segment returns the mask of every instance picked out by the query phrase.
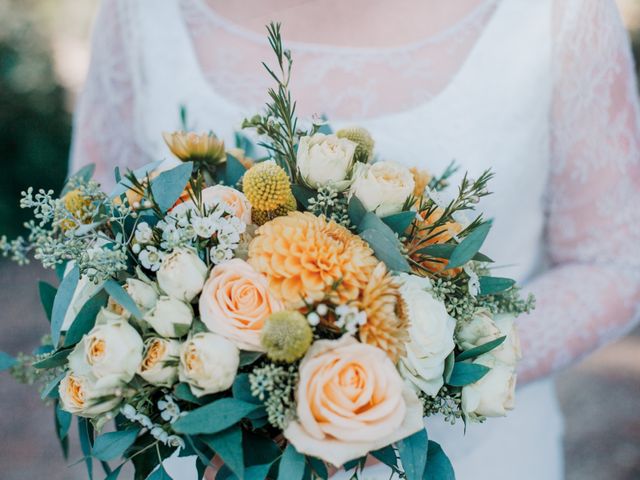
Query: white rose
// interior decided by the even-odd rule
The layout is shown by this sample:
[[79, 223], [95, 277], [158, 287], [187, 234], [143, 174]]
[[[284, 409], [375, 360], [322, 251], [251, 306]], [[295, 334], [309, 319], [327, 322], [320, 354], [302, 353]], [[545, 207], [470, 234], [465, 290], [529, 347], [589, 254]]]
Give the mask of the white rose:
[[180, 381], [188, 383], [193, 394], [198, 397], [209, 394], [220, 392], [230, 388], [235, 378], [239, 365], [239, 350], [231, 341], [219, 335], [213, 333], [203, 332], [193, 336], [182, 345], [180, 357], [179, 374]]
[[121, 401], [118, 390], [121, 388], [121, 383], [112, 377], [97, 380], [86, 376], [81, 376], [69, 371], [61, 381], [58, 388], [62, 408], [67, 412], [84, 417], [92, 418], [115, 409]]
[[[67, 331], [70, 327], [84, 305], [89, 300], [101, 289], [101, 285], [91, 282], [87, 276], [81, 276], [75, 289], [70, 303], [65, 315], [61, 329], [61, 331]], [[68, 266], [66, 270], [71, 270]], [[65, 275], [69, 272], [67, 271]]]
[[480, 346], [496, 339], [502, 336], [501, 331], [495, 323], [492, 316], [489, 311], [483, 310], [478, 310], [470, 320], [461, 322], [457, 329], [456, 336], [459, 345], [462, 350], [468, 350]]
[[502, 363], [497, 360], [489, 353], [479, 357], [472, 363], [484, 365], [492, 369], [477, 382], [463, 387], [462, 392], [462, 409], [467, 415], [474, 416], [494, 417], [505, 416], [509, 410], [514, 409], [515, 399], [516, 373], [513, 367]]
[[522, 357], [520, 342], [513, 315], [502, 314], [500, 315], [496, 315], [494, 322], [500, 330], [502, 336], [506, 336], [505, 341], [498, 347], [489, 353], [498, 360], [506, 364], [506, 365], [515, 366]]
[[124, 288], [136, 305], [143, 313], [153, 308], [158, 297], [157, 291], [150, 285], [140, 280], [133, 278], [127, 278]]
[[357, 144], [345, 138], [338, 138], [335, 134], [327, 135], [317, 133], [312, 136], [307, 136], [300, 138], [297, 153], [297, 163], [300, 174], [306, 184], [317, 189], [324, 186], [332, 186], [339, 191], [345, 190], [349, 185], [349, 178], [354, 162], [354, 156]]
[[194, 316], [192, 307], [183, 301], [167, 296], [161, 296], [158, 299], [154, 308], [145, 315], [144, 320], [160, 335], [164, 337], [182, 337], [187, 333], [193, 321]]
[[382, 161], [370, 165], [359, 163], [355, 166], [353, 176], [354, 180], [350, 192], [359, 199], [367, 210], [371, 211], [382, 217], [400, 212], [405, 202], [414, 190], [415, 182], [412, 174], [407, 168], [394, 162]]
[[121, 320], [95, 326], [76, 346], [68, 358], [69, 366], [74, 373], [80, 376], [93, 377], [97, 379], [114, 378], [128, 383], [135, 374], [142, 359], [143, 342], [137, 331], [125, 321]]
[[101, 325], [114, 322], [126, 321], [127, 319], [124, 314], [118, 313], [107, 307], [101, 308], [96, 317], [95, 325]]
[[158, 283], [161, 289], [170, 296], [184, 301], [191, 302], [201, 291], [207, 275], [207, 267], [204, 263], [192, 249], [176, 249], [176, 250], [164, 258], [157, 274]]
[[428, 395], [435, 396], [444, 384], [443, 376], [446, 358], [454, 350], [454, 342], [453, 338], [456, 322], [447, 312], [445, 305], [430, 293], [431, 285], [428, 279], [411, 275], [402, 275], [400, 292], [405, 303], [410, 324], [409, 331], [410, 340], [406, 346], [406, 356], [401, 358], [398, 367], [403, 378]]
[[152, 385], [159, 386], [169, 387], [176, 383], [178, 376], [178, 366], [180, 351], [180, 343], [175, 340], [171, 340], [155, 337], [148, 339], [145, 343], [145, 350], [142, 361], [139, 367], [138, 372], [141, 377]]

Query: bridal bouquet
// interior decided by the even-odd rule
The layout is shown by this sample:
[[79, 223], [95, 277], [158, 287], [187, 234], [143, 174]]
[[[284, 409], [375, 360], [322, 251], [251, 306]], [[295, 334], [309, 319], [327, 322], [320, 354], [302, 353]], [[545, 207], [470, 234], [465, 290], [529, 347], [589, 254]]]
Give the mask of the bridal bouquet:
[[165, 141], [180, 162], [156, 164], [123, 174], [115, 170], [116, 189], [107, 195], [92, 178], [88, 167], [70, 178], [60, 195], [28, 189], [20, 203], [35, 212], [28, 239], [0, 243], [4, 253], [24, 262], [29, 254], [60, 274], [58, 287], [40, 282], [40, 293], [51, 331], [34, 355], [2, 356], [2, 365], [23, 381], [42, 381], [41, 396], [55, 406], [56, 429], [66, 455], [71, 417], [77, 417], [83, 454], [91, 478], [94, 460], [100, 461], [109, 479], [116, 479], [124, 464], [132, 461], [136, 479], [170, 478], [162, 462], [172, 455], [195, 456], [200, 477], [216, 456], [221, 460], [216, 479], [328, 479], [330, 466], [343, 467], [359, 476], [369, 455], [389, 466], [401, 479], [454, 479], [452, 467], [439, 445], [428, 438], [423, 418], [441, 414], [449, 421], [475, 422], [506, 414], [513, 404], [519, 345], [513, 317], [532, 308], [532, 299], [522, 299], [512, 280], [490, 275], [491, 259], [479, 252], [492, 224], [472, 212], [487, 190], [489, 171], [472, 181], [466, 175], [453, 193], [448, 186], [453, 167], [439, 176], [375, 158], [373, 138], [358, 126], [333, 132], [325, 122], [312, 122], [306, 130], [299, 127], [288, 88], [292, 57], [283, 49], [278, 25], [271, 25], [268, 34], [279, 68], [267, 70], [276, 82], [265, 112], [246, 120], [243, 126], [256, 132], [267, 158], [258, 158], [249, 137], [238, 133], [236, 148], [229, 148], [212, 134], [165, 133]]

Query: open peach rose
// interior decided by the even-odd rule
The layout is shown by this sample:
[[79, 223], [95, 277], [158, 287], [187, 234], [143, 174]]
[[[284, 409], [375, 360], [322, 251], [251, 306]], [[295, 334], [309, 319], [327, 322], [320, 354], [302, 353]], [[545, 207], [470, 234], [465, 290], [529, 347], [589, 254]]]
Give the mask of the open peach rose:
[[[231, 187], [220, 185], [216, 185], [203, 189], [201, 193], [202, 201], [205, 207], [211, 208], [221, 202], [225, 203], [230, 207], [233, 214], [248, 225], [251, 224], [251, 205], [243, 193]], [[184, 192], [171, 211], [176, 214], [186, 210], [195, 209], [195, 203], [190, 198], [190, 196], [184, 197]]]
[[370, 345], [361, 343], [346, 334], [338, 340], [321, 340], [314, 343], [300, 364], [300, 379], [297, 391], [297, 420], [291, 421], [283, 433], [299, 452], [319, 458], [338, 466], [411, 435], [423, 428], [421, 403], [414, 392], [404, 384], [395, 367], [384, 351]]
[[199, 306], [201, 318], [210, 331], [222, 335], [235, 343], [239, 349], [253, 351], [263, 351], [260, 339], [260, 333], [268, 316], [272, 313], [283, 309], [282, 304], [270, 293], [266, 278], [241, 259], [233, 259], [214, 267], [204, 286], [200, 297]]

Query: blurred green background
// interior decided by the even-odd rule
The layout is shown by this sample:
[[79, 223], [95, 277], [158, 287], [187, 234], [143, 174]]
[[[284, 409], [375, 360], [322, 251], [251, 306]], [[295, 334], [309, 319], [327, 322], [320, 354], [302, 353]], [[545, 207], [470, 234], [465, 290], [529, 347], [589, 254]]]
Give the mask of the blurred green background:
[[[86, 73], [89, 59], [91, 25], [98, 6], [98, 0], [0, 0], [0, 217], [0, 232], [12, 236], [18, 234], [25, 217], [17, 207], [21, 191], [32, 185], [39, 188], [59, 188], [66, 175], [71, 128], [71, 113]], [[557, 386], [566, 420], [566, 436], [565, 443], [567, 480], [640, 480], [640, 329], [630, 335], [601, 350], [587, 360], [558, 375]], [[67, 467], [80, 458], [76, 438], [72, 438], [70, 462], [65, 462], [56, 443], [51, 412], [39, 399], [34, 388], [18, 385], [8, 375], [0, 376], [0, 434], [4, 440], [0, 455], [0, 478], [10, 480], [41, 478], [64, 480], [85, 478], [83, 465]], [[50, 279], [53, 275], [34, 264], [26, 268], [19, 268], [5, 260], [0, 265], [0, 335], [3, 350], [13, 353], [30, 350], [37, 344], [46, 324], [40, 308], [35, 286], [37, 278]], [[636, 64], [640, 64], [640, 0], [617, 0], [632, 37]]]

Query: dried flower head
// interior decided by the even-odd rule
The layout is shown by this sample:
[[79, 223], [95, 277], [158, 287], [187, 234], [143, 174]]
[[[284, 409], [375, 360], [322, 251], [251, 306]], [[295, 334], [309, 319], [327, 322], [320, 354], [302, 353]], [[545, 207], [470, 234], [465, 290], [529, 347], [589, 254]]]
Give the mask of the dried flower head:
[[361, 127], [350, 127], [337, 130], [336, 135], [340, 138], [345, 138], [352, 141], [357, 144], [357, 145], [354, 157], [356, 161], [366, 163], [372, 160], [375, 143], [369, 131]]
[[264, 211], [273, 211], [286, 204], [290, 201], [292, 195], [289, 178], [285, 170], [273, 161], [264, 161], [255, 165], [244, 174], [243, 181], [243, 187], [244, 193], [251, 204], [253, 208]]
[[313, 338], [313, 333], [306, 318], [300, 313], [296, 311], [280, 311], [272, 314], [268, 317], [261, 333], [261, 344], [266, 350], [266, 354], [271, 361], [292, 363], [300, 358], [305, 354], [312, 342]]
[[201, 134], [190, 132], [178, 131], [173, 133], [163, 132], [163, 137], [167, 145], [173, 154], [182, 161], [190, 161], [203, 162], [211, 165], [215, 165], [223, 162], [226, 158], [224, 142], [216, 137], [212, 132]]

